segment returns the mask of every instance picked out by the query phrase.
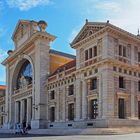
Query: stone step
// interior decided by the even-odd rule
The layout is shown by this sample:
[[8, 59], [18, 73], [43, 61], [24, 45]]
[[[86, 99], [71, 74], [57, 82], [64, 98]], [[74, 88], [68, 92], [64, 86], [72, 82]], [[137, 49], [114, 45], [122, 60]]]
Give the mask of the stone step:
[[[140, 128], [95, 128], [79, 129], [65, 129], [61, 128], [57, 129], [58, 128], [54, 128], [50, 129], [33, 129], [28, 132], [30, 134], [46, 135], [119, 135], [123, 134], [136, 133], [140, 132]], [[10, 133], [14, 134], [15, 132], [15, 130], [7, 129], [0, 129], [0, 133]]]

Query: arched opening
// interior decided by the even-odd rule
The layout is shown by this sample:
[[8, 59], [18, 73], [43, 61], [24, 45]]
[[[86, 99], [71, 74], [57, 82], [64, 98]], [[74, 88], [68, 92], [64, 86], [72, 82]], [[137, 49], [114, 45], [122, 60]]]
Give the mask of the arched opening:
[[32, 71], [32, 67], [29, 61], [27, 59], [22, 65], [19, 71], [16, 82], [16, 89], [22, 88], [22, 87], [27, 85], [32, 84], [32, 74], [33, 76]]
[[[22, 58], [16, 63], [12, 77], [12, 93], [15, 94], [21, 93], [25, 93], [25, 97], [23, 95], [21, 99], [20, 95], [18, 98], [13, 99], [13, 101], [15, 104], [15, 110], [14, 112], [16, 117], [15, 118], [15, 123], [19, 122], [22, 123], [22, 122], [31, 123], [32, 117], [32, 101], [33, 95], [32, 91], [33, 91], [32, 85], [34, 77], [34, 71], [33, 64], [31, 60], [27, 58]], [[26, 89], [28, 91], [26, 92]]]
[[33, 78], [33, 67], [29, 61], [30, 60], [28, 60], [24, 58], [25, 59], [23, 59], [17, 64], [13, 74], [12, 81], [12, 90], [14, 91], [22, 88], [31, 84], [32, 84]]

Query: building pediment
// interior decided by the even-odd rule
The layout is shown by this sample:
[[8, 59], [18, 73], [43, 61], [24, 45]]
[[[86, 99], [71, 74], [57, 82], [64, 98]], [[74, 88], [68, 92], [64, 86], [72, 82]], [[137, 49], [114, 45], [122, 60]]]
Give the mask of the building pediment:
[[31, 23], [35, 25], [37, 25], [37, 22], [28, 20], [19, 20], [17, 24], [13, 33], [12, 37], [13, 41], [18, 33], [22, 34], [23, 33], [24, 34], [30, 27], [29, 28], [30, 24]]
[[37, 22], [33, 21], [25, 20], [19, 20], [17, 24], [13, 34], [12, 37], [13, 40], [15, 44], [16, 48], [18, 47], [28, 39], [33, 33], [37, 31]]
[[85, 24], [78, 34], [72, 42], [71, 45], [73, 45], [79, 42], [88, 37], [92, 35], [98, 31], [105, 27], [106, 23], [102, 22], [88, 22], [87, 19]]

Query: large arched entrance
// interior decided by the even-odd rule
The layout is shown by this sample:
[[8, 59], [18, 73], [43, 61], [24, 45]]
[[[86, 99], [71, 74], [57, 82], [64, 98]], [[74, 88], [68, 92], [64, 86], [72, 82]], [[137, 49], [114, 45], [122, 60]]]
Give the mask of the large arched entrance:
[[31, 123], [32, 117], [32, 99], [32, 95], [33, 79], [34, 79], [33, 72], [33, 66], [29, 60], [24, 58], [18, 62], [15, 68], [12, 79], [12, 99], [15, 107], [14, 112], [14, 116], [16, 117], [12, 119], [14, 119], [14, 123], [20, 122], [20, 123], [24, 122], [29, 123]]

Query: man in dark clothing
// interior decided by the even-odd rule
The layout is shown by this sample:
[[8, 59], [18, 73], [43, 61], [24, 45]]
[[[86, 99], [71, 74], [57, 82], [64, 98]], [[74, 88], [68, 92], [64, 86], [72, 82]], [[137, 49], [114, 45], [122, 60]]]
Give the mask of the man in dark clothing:
[[23, 134], [27, 133], [26, 132], [26, 121], [23, 121], [22, 124], [23, 130]]

